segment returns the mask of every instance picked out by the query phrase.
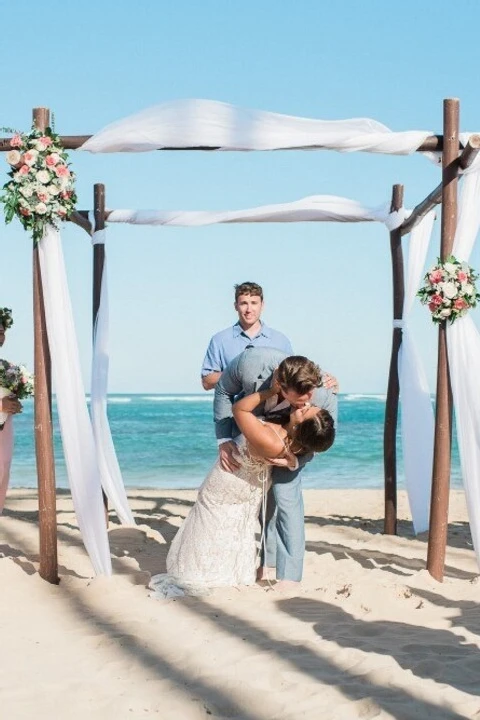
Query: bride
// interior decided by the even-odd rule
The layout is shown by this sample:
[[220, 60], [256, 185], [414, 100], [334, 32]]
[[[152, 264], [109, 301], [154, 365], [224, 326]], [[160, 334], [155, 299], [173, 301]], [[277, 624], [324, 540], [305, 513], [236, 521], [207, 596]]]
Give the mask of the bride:
[[255, 408], [280, 391], [274, 381], [271, 388], [246, 396], [233, 405], [233, 415], [242, 434], [236, 439], [239, 468], [232, 473], [222, 469], [218, 460], [201, 486], [195, 504], [174, 538], [167, 557], [167, 574], [152, 576], [149, 586], [158, 596], [165, 597], [189, 594], [196, 595], [208, 593], [208, 588], [254, 584], [256, 571], [256, 550], [255, 533], [260, 507], [265, 515], [266, 495], [270, 483], [271, 467], [268, 459], [282, 460], [285, 465], [296, 464], [295, 455], [326, 451], [333, 444], [335, 433], [333, 420], [328, 411], [309, 405], [292, 411], [289, 422], [284, 426], [262, 420], [254, 415]]

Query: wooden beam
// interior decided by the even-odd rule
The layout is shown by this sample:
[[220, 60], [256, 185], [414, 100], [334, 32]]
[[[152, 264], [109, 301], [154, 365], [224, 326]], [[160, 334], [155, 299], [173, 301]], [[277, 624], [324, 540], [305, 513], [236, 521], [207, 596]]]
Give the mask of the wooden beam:
[[[392, 333], [392, 345], [385, 410], [384, 433], [384, 472], [385, 502], [384, 533], [394, 535], [397, 531], [397, 466], [396, 451], [398, 416], [399, 394], [398, 355], [402, 340], [402, 329], [394, 327]], [[404, 274], [401, 235], [400, 228], [390, 231], [390, 244], [392, 268], [393, 302], [393, 318], [398, 320], [402, 319], [404, 299]], [[398, 184], [393, 186], [391, 206], [391, 212], [399, 210], [403, 206], [404, 186]]]
[[[407, 220], [402, 225], [400, 229], [402, 235], [410, 233], [413, 228], [418, 225], [426, 214], [437, 205], [441, 203], [442, 199], [443, 184], [441, 182], [423, 201], [416, 206]], [[480, 151], [480, 135], [476, 134], [471, 136], [461, 155], [457, 159], [457, 171], [467, 169], [473, 162]]]
[[[427, 561], [427, 569], [436, 580], [443, 581], [448, 527], [448, 515], [451, 461], [452, 409], [452, 399], [448, 364], [446, 326], [446, 320], [439, 325], [435, 432], [430, 519]], [[444, 103], [444, 134], [445, 140], [442, 161], [442, 181], [443, 187], [441, 229], [441, 256], [442, 262], [451, 254], [457, 222], [457, 201], [459, 137], [459, 99], [446, 99]]]
[[[92, 305], [92, 334], [94, 338], [97, 319], [101, 301], [101, 292], [105, 258], [105, 243], [97, 243], [93, 245], [93, 272]], [[105, 186], [102, 184], [94, 184], [94, 213], [95, 231], [105, 230]], [[109, 525], [109, 520], [108, 497], [102, 488], [102, 493], [107, 529]]]
[[[68, 150], [74, 150], [79, 148], [88, 140], [93, 136], [91, 135], [80, 135], [76, 136], [60, 136], [60, 141], [63, 147]], [[443, 149], [443, 136], [439, 135], [433, 135], [426, 138], [422, 145], [417, 150], [417, 152], [440, 151]], [[212, 147], [208, 146], [194, 146], [190, 147], [172, 147], [160, 148], [157, 150], [166, 151], [213, 151], [221, 149], [219, 146]], [[10, 143], [11, 137], [0, 138], [0, 152], [9, 151], [11, 148]], [[303, 150], [308, 148], [278, 148], [278, 150]], [[310, 149], [321, 149], [325, 146], [312, 146]]]
[[[46, 323], [38, 243], [33, 247], [33, 294], [35, 395], [34, 404], [35, 426], [35, 441], [38, 483], [39, 516], [40, 576], [54, 585], [59, 582], [58, 573], [55, 466], [54, 461], [52, 425], [51, 362]], [[49, 109], [36, 107], [33, 111], [33, 123], [40, 129], [47, 127], [49, 122]]]

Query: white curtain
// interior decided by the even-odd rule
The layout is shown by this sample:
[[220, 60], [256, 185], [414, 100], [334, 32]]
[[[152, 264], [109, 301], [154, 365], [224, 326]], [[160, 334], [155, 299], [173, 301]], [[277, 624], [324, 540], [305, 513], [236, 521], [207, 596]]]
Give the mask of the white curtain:
[[257, 207], [248, 209], [231, 211], [168, 211], [142, 210], [115, 210], [110, 213], [107, 220], [110, 223], [124, 223], [148, 225], [187, 226], [199, 226], [222, 223], [279, 222], [319, 222], [324, 221], [347, 222], [362, 222], [375, 221], [384, 222], [390, 230], [401, 224], [408, 214], [404, 209], [394, 213], [389, 212], [388, 202], [378, 208], [368, 208], [356, 201], [347, 198], [325, 195], [308, 197], [298, 201]]
[[245, 150], [307, 149], [322, 148], [346, 152], [362, 151], [391, 154], [408, 154], [414, 152], [432, 132], [428, 131], [393, 132], [383, 124], [369, 118], [356, 118], [344, 120], [322, 120], [292, 116], [263, 111], [243, 109], [223, 102], [200, 99], [187, 99], [160, 104], [113, 123], [93, 135], [80, 149], [92, 152], [146, 152], [167, 147], [174, 148], [199, 147], [226, 150]]
[[[455, 411], [459, 450], [470, 525], [477, 561], [480, 567], [480, 335], [470, 315], [470, 313], [451, 324], [447, 324], [447, 343], [450, 374]], [[480, 225], [480, 174], [478, 160], [464, 179], [459, 209], [459, 218], [452, 253], [458, 260], [468, 262]]]
[[82, 538], [96, 574], [111, 575], [111, 560], [103, 505], [99, 470], [96, 461], [95, 444], [82, 381], [78, 349], [60, 236], [57, 230], [49, 225], [39, 245], [39, 255], [43, 288], [47, 329], [63, 447], [74, 507]]
[[434, 432], [434, 415], [425, 371], [417, 350], [409, 325], [409, 320], [418, 288], [420, 286], [435, 216], [433, 209], [410, 233], [405, 295], [403, 310], [403, 320], [400, 324], [403, 330], [398, 362], [402, 420], [402, 439], [405, 479], [406, 486], [415, 534], [428, 529], [430, 504]]
[[[100, 472], [102, 486], [111, 504], [114, 508], [121, 522], [125, 524], [135, 524], [129, 505], [111, 434], [107, 411], [107, 403], [109, 356], [108, 346], [109, 336], [109, 317], [107, 271], [107, 261], [105, 256], [103, 268], [100, 304], [94, 330], [91, 388], [91, 413], [93, 432], [95, 441], [98, 465]], [[105, 244], [105, 230], [94, 232], [92, 240], [93, 244]]]

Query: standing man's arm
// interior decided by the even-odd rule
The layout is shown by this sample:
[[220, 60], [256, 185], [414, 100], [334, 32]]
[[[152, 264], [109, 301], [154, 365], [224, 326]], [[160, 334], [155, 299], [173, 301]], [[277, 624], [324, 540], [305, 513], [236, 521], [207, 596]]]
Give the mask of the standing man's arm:
[[215, 387], [221, 376], [223, 368], [223, 364], [220, 351], [220, 346], [216, 339], [215, 335], [210, 340], [202, 366], [201, 373], [201, 380], [203, 388], [207, 391], [212, 389]]
[[218, 382], [222, 374], [222, 373], [218, 371], [214, 372], [207, 374], [209, 375], [202, 376], [202, 379], [201, 379], [204, 390], [208, 391], [214, 388]]

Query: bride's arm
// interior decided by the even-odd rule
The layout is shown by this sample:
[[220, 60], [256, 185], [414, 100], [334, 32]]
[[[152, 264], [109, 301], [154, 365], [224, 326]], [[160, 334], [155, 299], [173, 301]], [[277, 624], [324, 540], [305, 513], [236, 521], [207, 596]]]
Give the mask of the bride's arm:
[[233, 405], [233, 413], [236, 423], [248, 442], [253, 446], [256, 454], [266, 458], [273, 458], [285, 451], [284, 445], [278, 437], [253, 414], [253, 410], [259, 405], [277, 393], [277, 389], [273, 387], [263, 391], [256, 392], [241, 399]]

